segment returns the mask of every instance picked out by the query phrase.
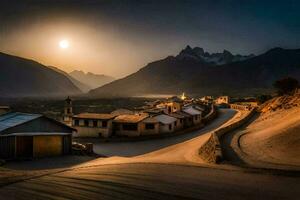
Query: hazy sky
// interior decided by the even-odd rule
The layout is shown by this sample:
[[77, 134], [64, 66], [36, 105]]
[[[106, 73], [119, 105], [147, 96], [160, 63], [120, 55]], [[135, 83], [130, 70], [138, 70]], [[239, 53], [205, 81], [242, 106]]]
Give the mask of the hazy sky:
[[[188, 44], [192, 46], [199, 46], [210, 52], [219, 52], [227, 49], [234, 53], [248, 54], [253, 53], [258, 54], [270, 48], [277, 46], [288, 48], [300, 48], [300, 1], [294, 0], [277, 1], [273, 0], [239, 0], [157, 0], [53, 0], [0, 0], [0, 51], [20, 56], [34, 59], [44, 64], [56, 66], [68, 72], [75, 69], [97, 73], [103, 73], [117, 77], [121, 77], [137, 70], [152, 61], [163, 58], [169, 55], [175, 55]], [[68, 49], [61, 49], [58, 44], [61, 39], [69, 39], [70, 45]]]

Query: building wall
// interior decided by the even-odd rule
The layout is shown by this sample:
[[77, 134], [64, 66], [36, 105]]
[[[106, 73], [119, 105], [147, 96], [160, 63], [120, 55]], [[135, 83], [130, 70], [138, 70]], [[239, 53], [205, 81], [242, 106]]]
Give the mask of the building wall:
[[4, 159], [10, 159], [15, 157], [15, 151], [16, 137], [14, 136], [6, 136], [4, 137], [0, 137], [0, 157]]
[[26, 132], [54, 132], [67, 133], [71, 133], [72, 131], [72, 130], [62, 125], [60, 125], [46, 118], [42, 117], [35, 119], [26, 123], [7, 129], [1, 132], [3, 134]]
[[177, 121], [176, 126], [174, 122], [174, 130], [177, 131], [183, 129], [184, 124], [184, 120], [182, 118], [182, 122], [180, 119], [177, 119], [176, 123]]
[[[79, 126], [75, 125], [75, 119], [73, 119], [73, 126], [71, 126], [77, 130], [77, 133], [74, 133], [73, 136], [76, 137], [98, 137], [100, 136], [105, 137], [109, 137], [112, 133], [112, 120], [110, 120], [106, 121], [107, 125], [106, 127], [103, 127], [102, 123], [104, 122], [101, 120], [95, 120], [87, 119], [88, 121], [88, 126], [85, 126], [84, 119], [78, 119], [79, 121]], [[97, 126], [95, 127], [93, 123], [95, 122], [93, 121], [97, 121]]]
[[184, 127], [189, 127], [193, 126], [193, 118], [191, 117], [187, 117], [185, 118], [184, 119]]
[[[175, 128], [174, 123], [170, 124], [164, 124], [160, 123], [160, 133], [167, 133], [174, 132]], [[170, 128], [171, 126], [171, 130]]]
[[217, 103], [215, 104], [224, 104], [222, 103], [229, 104], [230, 103], [230, 99], [229, 96], [220, 96], [222, 97], [218, 97], [215, 102]]
[[148, 123], [142, 123], [141, 132], [140, 134], [143, 135], [150, 135], [157, 134], [161, 133], [159, 131], [159, 123], [151, 123], [154, 124], [154, 129], [146, 129], [146, 124]]
[[201, 115], [194, 115], [193, 117], [193, 121], [194, 125], [198, 125], [201, 124], [202, 120], [201, 119]]
[[127, 123], [115, 123], [115, 127], [119, 127], [115, 130], [115, 134], [118, 135], [120, 135], [132, 137], [139, 136], [141, 135], [141, 132], [143, 132], [144, 127], [142, 122], [138, 122], [140, 123], [135, 123], [133, 124], [137, 124], [137, 130], [125, 130], [123, 129], [123, 125]]
[[53, 156], [62, 155], [63, 143], [63, 136], [34, 136], [33, 139], [33, 157], [38, 157], [36, 158], [42, 157]]

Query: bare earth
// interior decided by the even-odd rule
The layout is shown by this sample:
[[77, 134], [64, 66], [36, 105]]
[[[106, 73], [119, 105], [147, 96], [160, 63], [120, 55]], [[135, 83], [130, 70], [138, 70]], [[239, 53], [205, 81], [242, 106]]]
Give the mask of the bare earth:
[[[212, 130], [219, 127], [227, 121], [232, 111], [224, 109], [218, 119], [210, 124], [207, 130], [194, 135], [192, 138], [187, 138], [180, 140], [175, 140], [167, 145], [165, 142], [156, 141], [157, 145], [152, 151], [146, 147], [147, 143], [143, 143], [148, 151], [145, 155], [137, 152], [137, 156], [129, 157], [114, 156], [109, 158], [101, 158], [97, 159], [65, 169], [60, 172], [54, 171], [51, 173], [6, 185], [0, 188], [0, 198], [5, 199], [231, 199], [298, 199], [300, 192], [300, 181], [299, 177], [292, 177], [280, 176], [269, 174], [263, 174], [258, 171], [248, 170], [228, 165], [214, 166], [204, 164], [197, 154], [198, 148], [207, 138]], [[237, 114], [232, 121], [241, 115]]]
[[[273, 111], [265, 111], [252, 123], [244, 130], [244, 134], [240, 138], [240, 142], [241, 150], [254, 159], [268, 163], [272, 163], [282, 165], [293, 166], [300, 169], [300, 107], [296, 106], [297, 107], [290, 107], [277, 109]], [[277, 100], [266, 105], [267, 108], [274, 106], [278, 104]], [[293, 103], [296, 99], [292, 98], [286, 102], [282, 102], [286, 106], [292, 101]], [[284, 99], [279, 99], [282, 101]]]

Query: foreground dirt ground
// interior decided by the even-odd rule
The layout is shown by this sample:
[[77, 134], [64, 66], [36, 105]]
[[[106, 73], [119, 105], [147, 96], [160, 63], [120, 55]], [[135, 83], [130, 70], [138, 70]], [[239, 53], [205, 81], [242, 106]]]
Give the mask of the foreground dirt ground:
[[131, 199], [227, 199], [231, 200], [238, 199], [270, 199], [274, 200], [291, 199], [298, 199], [300, 192], [298, 189], [300, 185], [298, 178], [275, 176], [244, 172], [239, 170], [233, 170], [215, 169], [182, 165], [148, 164], [137, 163], [135, 164], [126, 164], [104, 165], [80, 168], [68, 171], [48, 175], [16, 183], [0, 189], [0, 197], [3, 199]]
[[277, 164], [291, 166], [297, 166], [300, 170], [300, 108], [298, 105], [300, 101], [300, 96], [287, 96], [273, 99], [265, 105], [260, 116], [244, 129], [239, 141], [241, 150], [249, 156], [260, 161]]
[[[211, 131], [225, 124], [231, 123], [241, 117], [243, 113], [238, 113], [228, 121], [228, 118], [221, 123], [217, 120], [208, 125], [212, 128], [202, 133], [184, 141], [178, 142], [164, 148], [160, 148], [151, 152], [141, 155], [130, 157], [113, 156], [109, 158], [99, 158], [86, 162], [74, 164], [65, 168], [51, 169], [46, 173], [18, 180], [14, 182], [7, 183], [0, 188], [0, 199], [213, 199], [294, 199], [298, 199], [300, 192], [300, 182], [299, 175], [287, 176], [278, 175], [271, 172], [266, 173], [258, 170], [251, 170], [228, 165], [208, 165], [203, 162], [197, 154], [199, 146], [207, 139]], [[228, 110], [221, 114], [219, 120], [231, 110]], [[33, 169], [32, 173], [40, 170]], [[23, 173], [24, 170], [16, 170]], [[219, 124], [216, 128], [214, 123]]]

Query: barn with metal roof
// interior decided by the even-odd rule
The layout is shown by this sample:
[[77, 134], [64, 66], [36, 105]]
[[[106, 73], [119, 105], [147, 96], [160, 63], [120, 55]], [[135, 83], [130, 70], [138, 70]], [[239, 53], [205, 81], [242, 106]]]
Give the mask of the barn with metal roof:
[[25, 113], [14, 112], [0, 115], [0, 157], [6, 159], [27, 158], [31, 158], [51, 156], [67, 154], [71, 153], [72, 137], [72, 133], [76, 130], [68, 126], [55, 120], [51, 119], [39, 114], [33, 114]]

